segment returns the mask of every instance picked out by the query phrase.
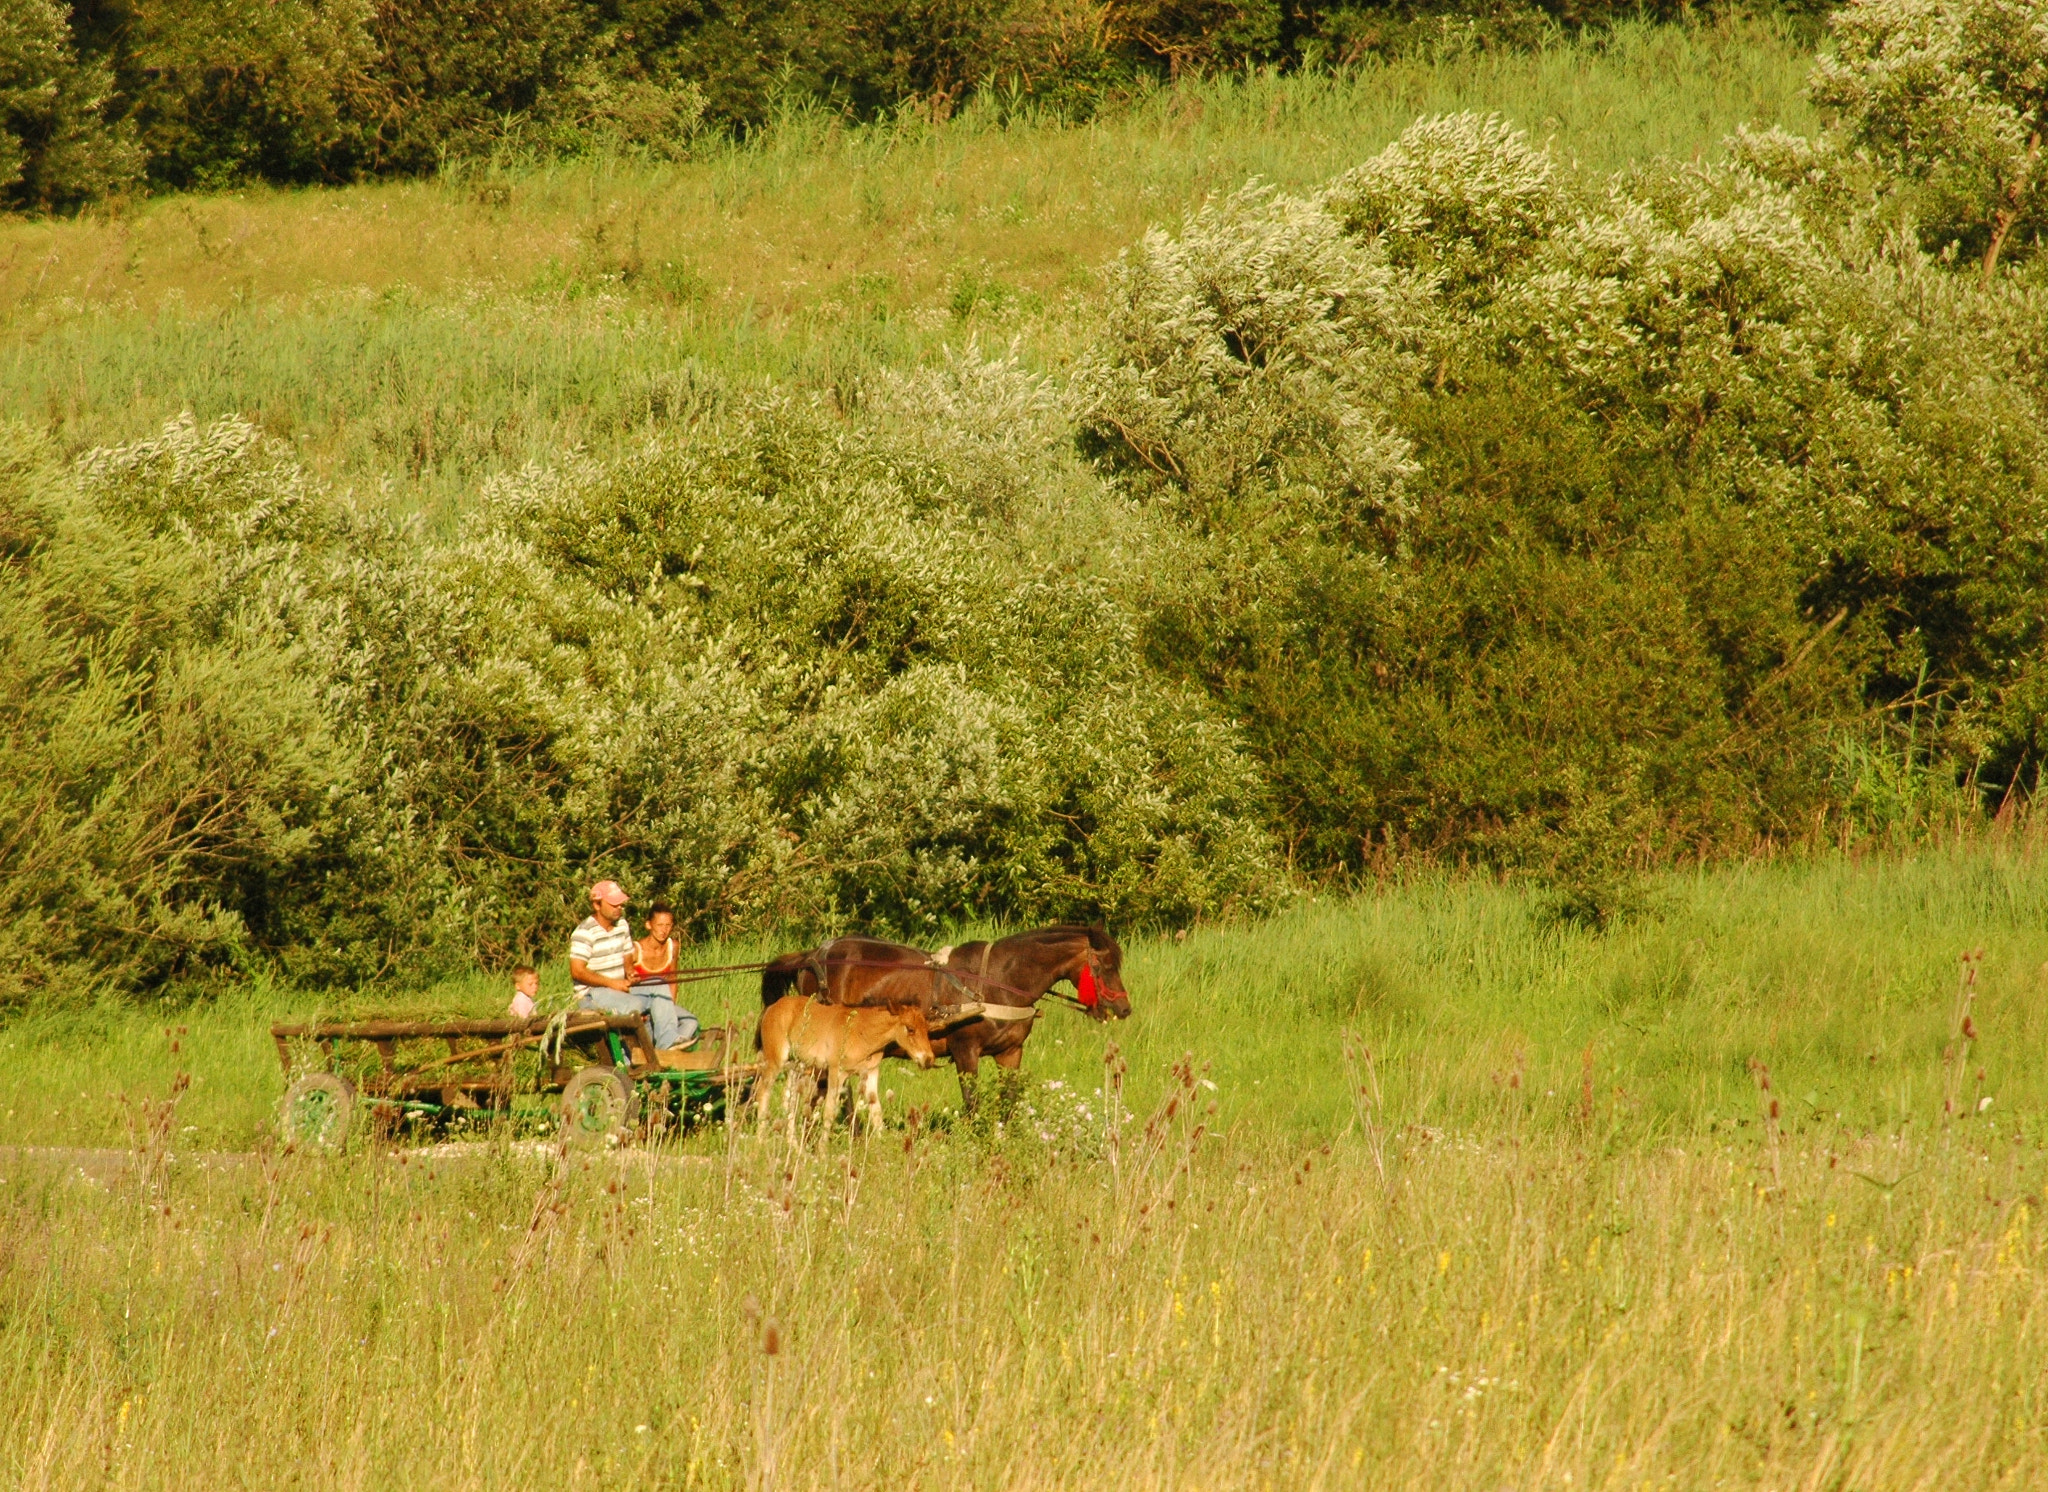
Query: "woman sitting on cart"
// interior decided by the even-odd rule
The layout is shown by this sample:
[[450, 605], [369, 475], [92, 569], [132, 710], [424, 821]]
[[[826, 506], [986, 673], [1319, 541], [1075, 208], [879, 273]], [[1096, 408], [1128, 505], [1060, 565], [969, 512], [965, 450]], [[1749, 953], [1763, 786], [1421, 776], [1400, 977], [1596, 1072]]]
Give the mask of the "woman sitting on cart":
[[[590, 887], [591, 914], [571, 934], [570, 977], [583, 1008], [617, 1014], [648, 1014], [656, 1049], [677, 1049], [694, 1039], [698, 1029], [697, 1017], [679, 1009], [673, 998], [675, 956], [672, 913], [658, 906], [650, 916], [649, 937], [636, 945], [624, 912], [629, 899], [616, 881], [603, 880]], [[659, 970], [645, 967], [650, 956], [661, 964]]]
[[698, 1018], [675, 1002], [677, 943], [674, 933], [674, 914], [667, 905], [657, 904], [649, 911], [647, 934], [635, 943], [630, 993], [669, 1005], [676, 1026], [678, 1046], [686, 1046], [693, 1042], [701, 1027]]

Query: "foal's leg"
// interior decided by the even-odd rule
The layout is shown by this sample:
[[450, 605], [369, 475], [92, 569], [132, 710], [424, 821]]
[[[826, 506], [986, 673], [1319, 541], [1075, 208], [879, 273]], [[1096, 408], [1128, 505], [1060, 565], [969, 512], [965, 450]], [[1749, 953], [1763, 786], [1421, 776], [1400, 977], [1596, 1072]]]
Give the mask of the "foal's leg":
[[824, 1118], [820, 1139], [821, 1145], [828, 1139], [832, 1128], [837, 1119], [844, 1085], [845, 1069], [835, 1066], [830, 1069], [825, 1097]]
[[786, 1127], [788, 1143], [793, 1147], [798, 1143], [800, 1134], [800, 1105], [804, 1107], [804, 1095], [809, 1086], [809, 1069], [797, 1063], [792, 1068], [785, 1090]]
[[855, 1106], [857, 1113], [864, 1104], [867, 1115], [871, 1133], [880, 1133], [883, 1127], [883, 1116], [880, 1098], [879, 1073], [882, 1058], [878, 1055], [864, 1065], [862, 1090], [859, 1103]]
[[781, 1064], [765, 1065], [763, 1072], [757, 1078], [752, 1101], [757, 1127], [763, 1129], [768, 1121], [774, 1086], [781, 1072]]

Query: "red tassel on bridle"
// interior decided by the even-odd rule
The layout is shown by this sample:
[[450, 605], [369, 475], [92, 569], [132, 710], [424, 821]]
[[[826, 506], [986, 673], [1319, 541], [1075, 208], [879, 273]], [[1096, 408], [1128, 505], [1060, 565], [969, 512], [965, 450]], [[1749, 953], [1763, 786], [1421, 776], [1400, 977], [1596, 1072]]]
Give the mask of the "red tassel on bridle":
[[1092, 962], [1083, 965], [1076, 979], [1077, 996], [1080, 1004], [1084, 1007], [1092, 1010], [1097, 1006], [1100, 997]]

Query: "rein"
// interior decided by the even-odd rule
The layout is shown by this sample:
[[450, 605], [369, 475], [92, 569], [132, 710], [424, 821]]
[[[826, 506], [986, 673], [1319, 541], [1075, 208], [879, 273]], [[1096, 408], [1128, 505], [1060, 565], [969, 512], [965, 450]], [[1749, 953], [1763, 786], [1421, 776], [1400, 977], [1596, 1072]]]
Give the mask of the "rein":
[[694, 983], [738, 973], [756, 973], [766, 970], [774, 960], [728, 966], [713, 966], [675, 971], [677, 976], [672, 982], [676, 984]]
[[[1023, 989], [992, 978], [985, 971], [993, 943], [984, 943], [977, 971], [951, 968], [946, 961], [952, 950], [951, 945], [928, 957], [923, 964], [829, 956], [811, 966], [821, 975], [820, 984], [829, 984], [828, 970], [833, 966], [892, 970], [910, 973], [925, 972], [964, 988], [966, 981], [1016, 996], [1028, 1003], [1023, 1007], [993, 1007], [998, 1010], [1020, 1010], [1018, 1015], [990, 1015], [984, 1001], [982, 1018], [999, 1022], [1022, 1019], [1038, 1000], [1047, 1000], [1092, 1015], [1099, 1002], [1092, 953], [1077, 979], [1080, 998], [1048, 989], [1036, 996]], [[774, 960], [723, 966], [712, 966], [673, 971], [672, 987], [740, 974], [763, 972]]]
[[953, 969], [928, 958], [925, 964], [846, 958], [829, 958], [823, 961], [824, 968], [841, 967], [886, 969], [909, 973], [925, 972], [956, 984], [966, 980], [974, 980], [991, 988], [1016, 995], [1028, 1001], [1040, 998], [1053, 998], [1050, 991], [1043, 995], [1034, 997], [1028, 991], [1001, 982], [982, 974]]

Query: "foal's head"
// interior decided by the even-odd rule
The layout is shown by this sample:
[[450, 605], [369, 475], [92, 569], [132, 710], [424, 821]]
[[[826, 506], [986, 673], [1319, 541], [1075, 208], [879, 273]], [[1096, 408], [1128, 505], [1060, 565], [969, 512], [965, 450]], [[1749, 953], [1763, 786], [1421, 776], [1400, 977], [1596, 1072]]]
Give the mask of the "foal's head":
[[893, 1039], [896, 1045], [921, 1068], [928, 1069], [934, 1065], [935, 1055], [931, 1044], [927, 1019], [920, 1006], [891, 1007], [891, 1014], [897, 1018], [897, 1024]]

